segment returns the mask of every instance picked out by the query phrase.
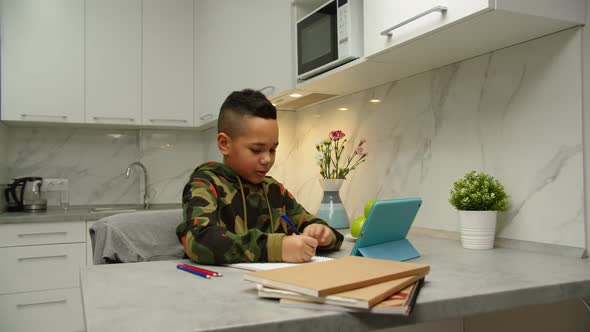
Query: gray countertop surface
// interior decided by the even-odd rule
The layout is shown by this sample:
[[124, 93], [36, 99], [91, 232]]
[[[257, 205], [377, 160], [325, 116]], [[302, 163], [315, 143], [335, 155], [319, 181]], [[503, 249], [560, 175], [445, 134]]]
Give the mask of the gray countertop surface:
[[[421, 235], [412, 235], [408, 237], [423, 256], [410, 262], [431, 264], [431, 271], [419, 295], [416, 306], [410, 317], [313, 310], [281, 307], [277, 301], [257, 298], [254, 284], [241, 279], [245, 271], [224, 267], [208, 267], [224, 274], [221, 278], [204, 279], [176, 269], [175, 265], [180, 261], [168, 261], [92, 266], [81, 270], [82, 293], [88, 332], [115, 331], [204, 331], [216, 330], [231, 331], [293, 331], [310, 330], [367, 331], [427, 321], [455, 318], [531, 304], [549, 303], [581, 297], [590, 297], [590, 262], [586, 259], [557, 256], [503, 248], [488, 250], [464, 250], [458, 241], [428, 237]], [[349, 255], [352, 242], [345, 242], [342, 249], [331, 256], [338, 257]]]
[[[39, 212], [8, 212], [0, 213], [0, 224], [19, 223], [59, 222], [64, 221], [97, 220], [112, 215], [120, 213], [136, 211], [143, 211], [143, 206], [139, 205], [87, 205], [83, 206], [73, 206], [66, 210], [55, 207], [49, 207], [47, 211]], [[149, 210], [156, 210], [177, 209], [181, 209], [181, 204], [172, 204], [156, 204], [150, 205]]]

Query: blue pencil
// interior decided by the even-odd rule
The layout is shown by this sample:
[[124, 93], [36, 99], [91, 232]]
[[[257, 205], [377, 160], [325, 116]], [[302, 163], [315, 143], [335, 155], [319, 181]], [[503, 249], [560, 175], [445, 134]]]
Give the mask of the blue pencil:
[[197, 275], [204, 278], [209, 279], [212, 277], [208, 275], [200, 272], [188, 269], [180, 265], [177, 265], [177, 269], [187, 272], [192, 274]]
[[281, 214], [281, 217], [292, 231], [296, 234], [300, 235], [301, 234], [293, 223], [285, 214]]

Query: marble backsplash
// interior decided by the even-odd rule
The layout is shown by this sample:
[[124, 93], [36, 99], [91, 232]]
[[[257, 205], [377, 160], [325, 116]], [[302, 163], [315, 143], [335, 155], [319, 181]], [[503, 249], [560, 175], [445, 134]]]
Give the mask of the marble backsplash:
[[[498, 237], [578, 247], [584, 247], [584, 199], [582, 149], [582, 123], [581, 38], [580, 28], [562, 32], [353, 94], [296, 112], [279, 112], [280, 140], [276, 162], [271, 174], [284, 184], [310, 212], [315, 212], [320, 202], [319, 169], [314, 162], [315, 143], [333, 129], [342, 129], [353, 144], [366, 137], [367, 162], [350, 174], [342, 189], [342, 197], [351, 219], [362, 214], [364, 202], [371, 198], [385, 199], [418, 196], [425, 200], [414, 225], [441, 230], [457, 231], [457, 213], [448, 203], [449, 190], [454, 180], [472, 169], [489, 172], [503, 183], [511, 197], [511, 208], [499, 216]], [[125, 176], [126, 167], [137, 159], [145, 164], [149, 173], [149, 192], [153, 203], [179, 203], [182, 189], [189, 175], [199, 162], [221, 159], [215, 141], [216, 131], [142, 130], [0, 126], [0, 178], [34, 175], [50, 178], [63, 177], [70, 179], [70, 200], [73, 205], [86, 204], [140, 203], [141, 172], [135, 168], [129, 180]], [[369, 103], [370, 98], [381, 98], [381, 103]], [[347, 107], [349, 111], [338, 111], [339, 107]]]
[[[0, 123], [0, 194], [4, 195], [3, 194], [5, 188], [5, 184], [8, 180], [8, 176], [7, 149], [8, 148], [7, 141], [7, 127], [2, 123]], [[5, 210], [5, 201], [3, 197], [0, 197], [0, 212]]]
[[[11, 126], [6, 128], [7, 154], [7, 178], [26, 176], [40, 176], [46, 178], [68, 178], [70, 186], [70, 205], [101, 204], [137, 204], [141, 202], [140, 193], [143, 187], [143, 174], [139, 168], [133, 168], [128, 179], [125, 174], [127, 167], [134, 161], [141, 161], [148, 169], [148, 189], [151, 203], [180, 203], [181, 191], [190, 174], [197, 164], [205, 161], [206, 142], [212, 142], [209, 132], [204, 132], [177, 130], [129, 130], [113, 129], [34, 127]], [[53, 193], [49, 192], [47, 196], [51, 205]]]
[[8, 128], [2, 123], [0, 123], [0, 184], [6, 183], [8, 176], [8, 166], [7, 147], [8, 149], [7, 142], [7, 134]]
[[[281, 112], [281, 143], [273, 176], [282, 181], [308, 210], [315, 212], [320, 203], [319, 168], [314, 161], [315, 143], [333, 129], [343, 129], [349, 140], [348, 151], [362, 138], [366, 138], [367, 161], [349, 175], [341, 194], [351, 220], [363, 213], [364, 202], [371, 198], [387, 199], [420, 196], [424, 202], [414, 225], [435, 229], [454, 231], [458, 229], [456, 212], [448, 203], [449, 191], [454, 180], [470, 170], [489, 172], [502, 182], [510, 196], [511, 209], [499, 215], [498, 237], [584, 248], [584, 202], [582, 146], [581, 45], [580, 28], [566, 31], [350, 95], [293, 113]], [[380, 98], [382, 103], [369, 103], [371, 98]], [[339, 111], [344, 106], [349, 111]]]

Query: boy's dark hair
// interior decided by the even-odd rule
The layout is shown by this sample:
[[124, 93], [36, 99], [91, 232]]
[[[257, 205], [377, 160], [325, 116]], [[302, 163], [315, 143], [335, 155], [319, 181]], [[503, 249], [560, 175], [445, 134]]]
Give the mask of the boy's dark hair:
[[218, 133], [224, 132], [231, 137], [239, 135], [241, 127], [241, 123], [245, 117], [258, 117], [266, 119], [276, 119], [276, 109], [263, 93], [252, 89], [244, 89], [244, 90], [232, 92], [225, 100], [220, 109], [218, 120]]

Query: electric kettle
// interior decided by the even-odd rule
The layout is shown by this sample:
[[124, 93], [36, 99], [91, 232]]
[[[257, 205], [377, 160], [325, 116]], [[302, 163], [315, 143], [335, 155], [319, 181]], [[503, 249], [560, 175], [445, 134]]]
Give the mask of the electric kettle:
[[47, 201], [43, 196], [41, 189], [43, 181], [41, 177], [26, 177], [22, 178], [14, 179], [12, 183], [8, 185], [4, 192], [4, 197], [6, 201], [6, 208], [8, 212], [22, 211], [29, 212], [45, 211], [47, 208]]

